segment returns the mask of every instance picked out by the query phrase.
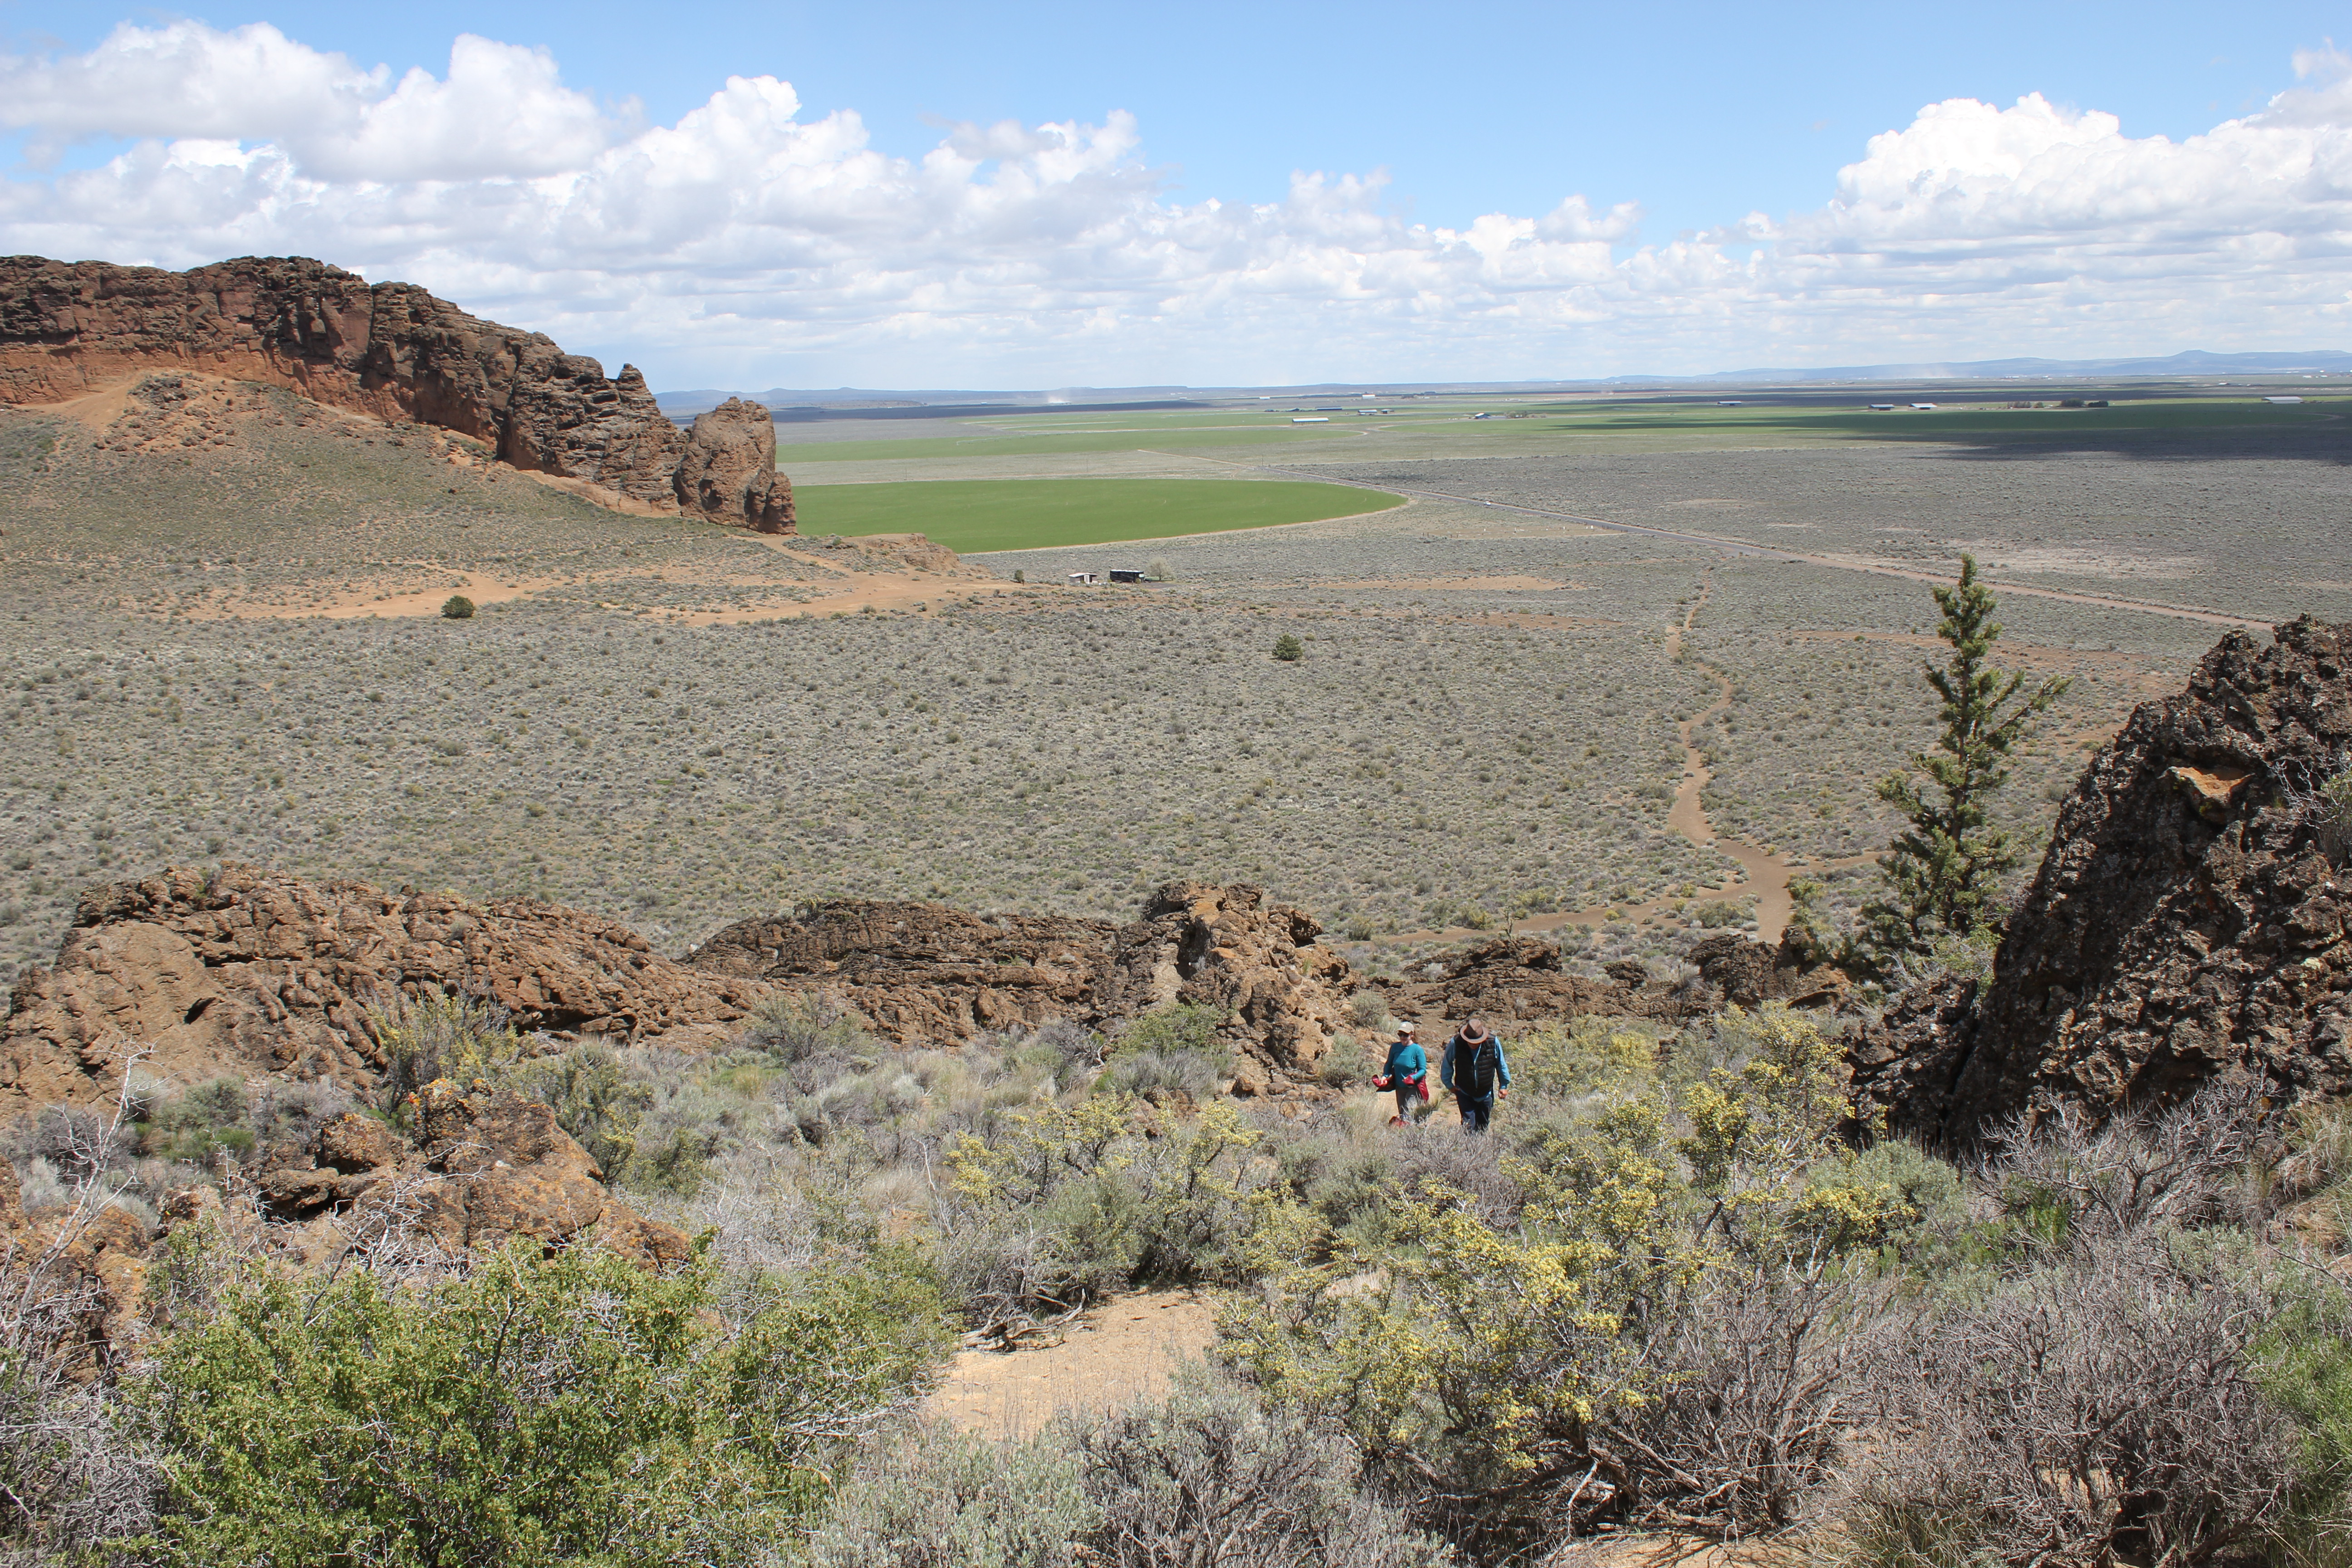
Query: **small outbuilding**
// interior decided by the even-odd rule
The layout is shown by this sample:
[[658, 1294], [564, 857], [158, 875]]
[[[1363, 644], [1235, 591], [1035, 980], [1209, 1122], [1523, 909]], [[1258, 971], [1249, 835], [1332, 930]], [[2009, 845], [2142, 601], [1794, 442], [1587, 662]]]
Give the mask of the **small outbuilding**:
[[1144, 574], [1139, 570], [1112, 569], [1108, 574], [1109, 581], [1112, 584], [1141, 584], [1144, 580]]

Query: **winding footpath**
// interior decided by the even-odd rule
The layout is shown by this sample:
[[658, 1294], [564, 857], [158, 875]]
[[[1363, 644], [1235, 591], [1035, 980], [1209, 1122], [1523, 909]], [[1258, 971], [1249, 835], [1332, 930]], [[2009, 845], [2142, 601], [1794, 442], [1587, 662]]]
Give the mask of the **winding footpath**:
[[[1512, 934], [1550, 932], [1568, 926], [1597, 927], [1614, 918], [1633, 921], [1698, 900], [1754, 897], [1757, 941], [1777, 945], [1793, 908], [1790, 884], [1795, 868], [1790, 860], [1756, 844], [1717, 834], [1706, 812], [1702, 793], [1712, 775], [1694, 738], [1698, 727], [1729, 708], [1734, 698], [1731, 681], [1720, 669], [1698, 663], [1717, 683], [1718, 695], [1712, 704], [1676, 723], [1685, 755], [1683, 773], [1669, 808], [1667, 826], [1697, 847], [1715, 849], [1733, 861], [1738, 870], [1717, 885], [1703, 889], [1689, 899], [1662, 898], [1636, 905], [1607, 905], [1531, 917], [1507, 926]], [[1666, 641], [1669, 659], [1681, 658], [1684, 638], [1713, 592], [1711, 571]], [[1402, 932], [1387, 941], [1468, 940], [1486, 933], [1466, 927]], [[1806, 869], [1829, 869], [1870, 863], [1876, 856], [1861, 856], [1806, 864]]]

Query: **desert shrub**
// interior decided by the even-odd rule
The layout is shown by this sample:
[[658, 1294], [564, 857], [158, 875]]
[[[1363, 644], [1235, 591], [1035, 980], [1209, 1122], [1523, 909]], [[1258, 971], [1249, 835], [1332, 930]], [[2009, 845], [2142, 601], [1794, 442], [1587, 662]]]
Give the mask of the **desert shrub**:
[[1119, 1032], [1112, 1045], [1112, 1055], [1145, 1050], [1223, 1054], [1225, 1049], [1216, 1032], [1223, 1016], [1214, 1006], [1172, 1003], [1139, 1015]]
[[1103, 1092], [1159, 1099], [1174, 1093], [1199, 1099], [1215, 1092], [1231, 1068], [1224, 1058], [1193, 1050], [1122, 1050], [1108, 1061], [1095, 1086]]
[[507, 1083], [522, 1096], [549, 1105], [560, 1125], [586, 1149], [611, 1180], [621, 1181], [635, 1151], [638, 1129], [654, 1099], [654, 1089], [642, 1072], [633, 1071], [607, 1044], [589, 1041], [562, 1052], [521, 1062], [508, 1077]]
[[1303, 645], [1295, 635], [1286, 633], [1278, 637], [1273, 647], [1273, 658], [1279, 661], [1293, 662], [1300, 660], [1304, 653]]
[[520, 1246], [485, 1260], [472, 1275], [417, 1291], [386, 1285], [364, 1270], [321, 1284], [260, 1276], [224, 1293], [215, 1316], [173, 1341], [139, 1392], [167, 1455], [168, 1502], [156, 1531], [158, 1562], [650, 1563], [746, 1561], [821, 1498], [842, 1444], [905, 1400], [936, 1345], [936, 1301], [907, 1270], [870, 1267], [803, 1279], [791, 1295], [756, 1285], [729, 1291], [707, 1267], [655, 1278], [608, 1254], [574, 1249], [543, 1260]]
[[532, 1053], [500, 1007], [465, 994], [426, 991], [415, 996], [400, 994], [371, 1005], [364, 1015], [368, 1027], [387, 1055], [383, 1089], [387, 1100], [396, 1100], [437, 1079], [498, 1079]]
[[1102, 1514], [1081, 1483], [1077, 1460], [1065, 1444], [1051, 1437], [1022, 1444], [990, 1445], [941, 1426], [924, 1426], [876, 1450], [844, 1488], [807, 1548], [810, 1568], [1070, 1568], [1093, 1559], [1083, 1545], [1102, 1528]]
[[1296, 1412], [1267, 1412], [1244, 1391], [1197, 1376], [1169, 1396], [1094, 1422], [1066, 1425], [1085, 1493], [1099, 1511], [1100, 1524], [1088, 1539], [1089, 1561], [1136, 1568], [1401, 1568], [1454, 1561], [1450, 1548], [1412, 1529], [1398, 1510], [1369, 1494], [1361, 1457], [1346, 1433]]
[[299, 1081], [272, 1077], [254, 1090], [247, 1114], [247, 1125], [257, 1146], [265, 1151], [289, 1145], [306, 1145], [320, 1128], [352, 1109], [351, 1093], [339, 1084], [326, 1080]]
[[233, 1161], [253, 1151], [258, 1139], [247, 1122], [251, 1107], [244, 1082], [226, 1076], [170, 1097], [163, 1097], [142, 1108], [146, 1114], [132, 1126], [141, 1152], [163, 1159], [206, 1165], [223, 1152]]
[[744, 1046], [786, 1064], [824, 1058], [850, 1059], [878, 1048], [862, 1020], [826, 994], [809, 996], [787, 994], [771, 997], [759, 1005], [747, 1020], [740, 1037]]
[[812, 1568], [1057, 1568], [1084, 1563], [1135, 1568], [1399, 1568], [1454, 1561], [1446, 1547], [1411, 1530], [1395, 1509], [1367, 1494], [1361, 1463], [1344, 1434], [1293, 1414], [1265, 1412], [1244, 1391], [1193, 1371], [1174, 1394], [1108, 1416], [1065, 1416], [1028, 1443], [991, 1446], [938, 1426], [918, 1429], [871, 1458], [844, 1490], [808, 1549]]
[[2197, 1226], [2251, 1213], [2261, 1198], [2258, 1163], [2269, 1136], [2263, 1108], [2251, 1088], [2220, 1084], [2154, 1117], [2116, 1116], [2095, 1126], [2074, 1113], [2052, 1117], [2036, 1125], [2020, 1119], [1997, 1134], [1983, 1176], [2014, 1233], [2026, 1240], [2069, 1247], [2158, 1226]]
[[1575, 1097], [1636, 1087], [1654, 1074], [1660, 1053], [1658, 1039], [1625, 1019], [1586, 1016], [1569, 1025], [1545, 1024], [1529, 1029], [1508, 1041], [1515, 1088], [1523, 1094]]
[[107, 1118], [90, 1110], [49, 1104], [16, 1119], [7, 1129], [5, 1143], [6, 1155], [22, 1167], [39, 1161], [61, 1181], [78, 1183], [111, 1165], [122, 1152]]
[[[1825, 1483], [1858, 1398], [1852, 1355], [1878, 1310], [1881, 1288], [1846, 1257], [1882, 1230], [1895, 1198], [1864, 1173], [1836, 1134], [1845, 1111], [1836, 1046], [1809, 1019], [1775, 1006], [1693, 1047], [1717, 1065], [1644, 1079], [1632, 1060], [1628, 1083], [1528, 1128], [1524, 1149], [1427, 1131], [1396, 1141], [1399, 1175], [1413, 1199], [1392, 1209], [1390, 1240], [1374, 1247], [1330, 1235], [1289, 1245], [1302, 1263], [1274, 1273], [1262, 1305], [1227, 1316], [1230, 1350], [1279, 1405], [1330, 1411], [1365, 1448], [1384, 1483], [1413, 1497], [1415, 1516], [1485, 1557], [1539, 1550], [1559, 1535], [1605, 1519], [1704, 1520], [1727, 1534], [1780, 1528]], [[1407, 1175], [1408, 1160], [1436, 1163], [1490, 1159], [1493, 1173]]]
[[1217, 1036], [1222, 1016], [1214, 1006], [1171, 1003], [1132, 1019], [1107, 1047], [1105, 1068], [1094, 1086], [1103, 1093], [1160, 1096], [1173, 1091], [1195, 1097], [1213, 1093], [1231, 1073], [1231, 1048]]
[[441, 605], [440, 613], [443, 617], [453, 619], [471, 618], [477, 614], [477, 607], [473, 601], [462, 595], [454, 595]]
[[1893, 1421], [1855, 1483], [1844, 1526], [1860, 1561], [1890, 1565], [1992, 1563], [2211, 1563], [2254, 1545], [2285, 1517], [2299, 1472], [2296, 1434], [2289, 1416], [2264, 1394], [2259, 1349], [2280, 1303], [2278, 1282], [2151, 1230], [2098, 1240], [2086, 1254], [2034, 1268], [1982, 1300], [1934, 1312], [1888, 1344], [1872, 1380]]
[[1097, 1096], [1069, 1105], [1050, 1104], [1013, 1115], [992, 1141], [960, 1134], [946, 1151], [951, 1181], [935, 1215], [938, 1267], [946, 1290], [980, 1331], [1018, 1327], [1040, 1313], [1065, 1313], [1111, 1290], [1150, 1280], [1239, 1278], [1257, 1220], [1251, 1200], [1272, 1174], [1248, 1157], [1259, 1140], [1230, 1105], [1213, 1104], [1198, 1113], [1139, 1125], [1137, 1103], [1122, 1096]]
[[159, 1477], [153, 1456], [99, 1373], [90, 1330], [107, 1312], [96, 1281], [68, 1265], [67, 1251], [104, 1203], [103, 1177], [93, 1176], [78, 1190], [60, 1194], [67, 1215], [44, 1246], [15, 1242], [0, 1250], [0, 1563], [107, 1561], [152, 1523]]
[[1389, 1002], [1384, 993], [1370, 989], [1355, 992], [1348, 998], [1347, 1012], [1349, 1022], [1359, 1027], [1379, 1028], [1385, 1025], [1390, 1016]]

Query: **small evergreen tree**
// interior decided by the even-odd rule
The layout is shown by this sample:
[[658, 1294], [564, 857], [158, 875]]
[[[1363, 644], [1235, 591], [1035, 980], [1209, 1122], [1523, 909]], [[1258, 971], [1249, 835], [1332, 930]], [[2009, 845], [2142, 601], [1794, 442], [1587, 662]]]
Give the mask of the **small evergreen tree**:
[[457, 595], [446, 599], [439, 613], [446, 618], [457, 619], [470, 618], [476, 614], [476, 605], [467, 596]]
[[1303, 645], [1295, 635], [1285, 633], [1279, 637], [1273, 649], [1273, 656], [1276, 659], [1288, 662], [1299, 660], [1303, 656]]
[[2023, 672], [1998, 669], [1989, 659], [2002, 627], [1991, 618], [1996, 598], [1978, 579], [1974, 557], [1964, 554], [1958, 584], [1932, 591], [1944, 617], [1937, 634], [1953, 650], [1945, 667], [1927, 666], [1925, 678], [1942, 700], [1937, 753], [1914, 755], [1911, 771], [1894, 773], [1878, 784], [1879, 796], [1902, 811], [1908, 823], [1882, 865], [1886, 895], [1863, 908], [1858, 957], [1879, 972], [1899, 968], [1905, 957], [1930, 953], [1940, 938], [1970, 936], [1988, 924], [2000, 880], [2020, 858], [2011, 835], [1988, 824], [1989, 801], [2010, 776], [2009, 757], [2036, 719], [2072, 684], [2067, 678], [2052, 678], [2028, 692]]

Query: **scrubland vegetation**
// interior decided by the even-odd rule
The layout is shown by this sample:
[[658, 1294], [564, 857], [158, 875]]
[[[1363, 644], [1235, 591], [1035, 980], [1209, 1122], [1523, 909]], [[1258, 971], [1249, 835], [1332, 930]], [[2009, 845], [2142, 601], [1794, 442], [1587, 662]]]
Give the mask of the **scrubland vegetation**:
[[[1171, 1007], [1108, 1039], [1059, 1024], [945, 1052], [906, 1049], [820, 1003], [774, 1003], [702, 1055], [528, 1037], [466, 998], [424, 999], [374, 1020], [394, 1058], [379, 1105], [444, 1076], [542, 1100], [635, 1205], [697, 1238], [692, 1265], [657, 1277], [584, 1251], [446, 1258], [385, 1246], [324, 1276], [289, 1268], [252, 1196], [257, 1173], [352, 1105], [335, 1089], [229, 1079], [180, 1089], [134, 1081], [118, 1119], [50, 1108], [6, 1131], [5, 1151], [47, 1232], [0, 1268], [0, 1526], [15, 1559], [155, 1563], [1535, 1564], [1603, 1530], [1778, 1541], [1854, 1567], [2344, 1563], [2352, 1429], [2345, 1268], [2352, 1211], [2352, 1120], [2208, 1095], [2152, 1121], [2019, 1126], [1958, 1163], [1851, 1121], [1835, 1024], [1770, 1006], [1669, 1028], [1604, 1022], [1507, 1032], [1516, 1085], [1490, 1138], [1463, 1138], [1446, 1104], [1399, 1129], [1346, 1049], [1325, 1074], [1335, 1103], [1237, 1104], [1212, 1020]], [[1696, 731], [1715, 827], [1831, 870], [1819, 918], [1847, 931], [1901, 816], [1873, 786], [1934, 737], [1916, 673], [1934, 619], [1917, 585], [1423, 502], [1359, 522], [1156, 543], [1149, 590], [1032, 593], [992, 608], [685, 627], [667, 616], [798, 591], [800, 569], [736, 535], [628, 517], [256, 393], [268, 446], [54, 461], [55, 422], [0, 423], [0, 965], [46, 958], [86, 883], [223, 858], [490, 896], [528, 892], [624, 916], [671, 949], [739, 916], [817, 896], [915, 897], [1123, 917], [1160, 880], [1250, 879], [1316, 911], [1376, 965], [1430, 956], [1363, 945], [1430, 928], [1660, 900], [1651, 919], [1568, 935], [1574, 959], [1659, 959], [1750, 915], [1721, 858], [1668, 828], [1684, 721], [1730, 697]], [[1414, 421], [1344, 440], [1381, 455], [1345, 475], [1790, 544], [1926, 563], [2001, 525], [1988, 560], [2044, 581], [2268, 612], [2312, 528], [2310, 453], [2261, 448], [2220, 468], [2266, 500], [2189, 542], [2164, 464], [2116, 448], [2052, 466], [2009, 448], [1689, 452], [1677, 433]], [[951, 1348], [1034, 1345], [1117, 1292], [1180, 1283], [1223, 1302], [1216, 1352], [1163, 1397], [987, 1441], [929, 1421], [922, 1402]], [[2027, 859], [2087, 749], [2216, 628], [2018, 597], [2003, 650], [2073, 680], [1990, 811]], [[106, 1324], [78, 1239], [204, 1185], [226, 1194], [220, 1219], [178, 1215], [137, 1324]], [[1062, 462], [1154, 441], [1250, 458], [1248, 444], [1202, 420], [1154, 437], [1078, 428], [995, 442], [991, 458]], [[398, 587], [428, 595], [402, 621], [210, 618]], [[544, 583], [532, 599], [434, 614], [470, 572]], [[918, 479], [927, 441], [808, 454]], [[1041, 550], [994, 561], [1042, 584], [1100, 559]], [[1330, 458], [1342, 437], [1275, 436], [1285, 458]]]
[[[2152, 1122], [2013, 1129], [1970, 1164], [1849, 1133], [1836, 1042], [1804, 1015], [1731, 1010], [1673, 1034], [1592, 1021], [1514, 1037], [1515, 1091], [1491, 1138], [1464, 1139], [1442, 1100], [1427, 1124], [1391, 1130], [1370, 1094], [1301, 1119], [1195, 1100], [1221, 1068], [1181, 1009], [1149, 1016], [1110, 1041], [1060, 1026], [945, 1054], [893, 1050], [819, 1006], [776, 1004], [708, 1058], [552, 1047], [460, 1000], [385, 1020], [406, 1075], [457, 1070], [544, 1097], [645, 1206], [702, 1237], [692, 1268], [657, 1278], [587, 1251], [287, 1275], [251, 1233], [196, 1224], [175, 1230], [143, 1340], [89, 1383], [74, 1303], [44, 1292], [43, 1258], [14, 1258], [0, 1385], [0, 1447], [18, 1545], [127, 1562], [304, 1562], [357, 1548], [381, 1562], [1532, 1563], [1596, 1527], [1669, 1527], [1736, 1540], [1801, 1530], [1816, 1553], [1855, 1563], [2332, 1562], [2352, 1434], [2344, 1289], [2326, 1268], [2343, 1244], [2352, 1142], [2335, 1110], [2286, 1118], [2213, 1093]], [[1015, 1345], [1107, 1292], [1183, 1279], [1225, 1289], [1218, 1351], [1165, 1398], [992, 1445], [925, 1425], [918, 1401], [951, 1341]], [[145, 1102], [119, 1131], [58, 1111], [19, 1128], [10, 1152], [57, 1204], [142, 1204], [201, 1168], [226, 1183], [307, 1119], [230, 1083]]]

